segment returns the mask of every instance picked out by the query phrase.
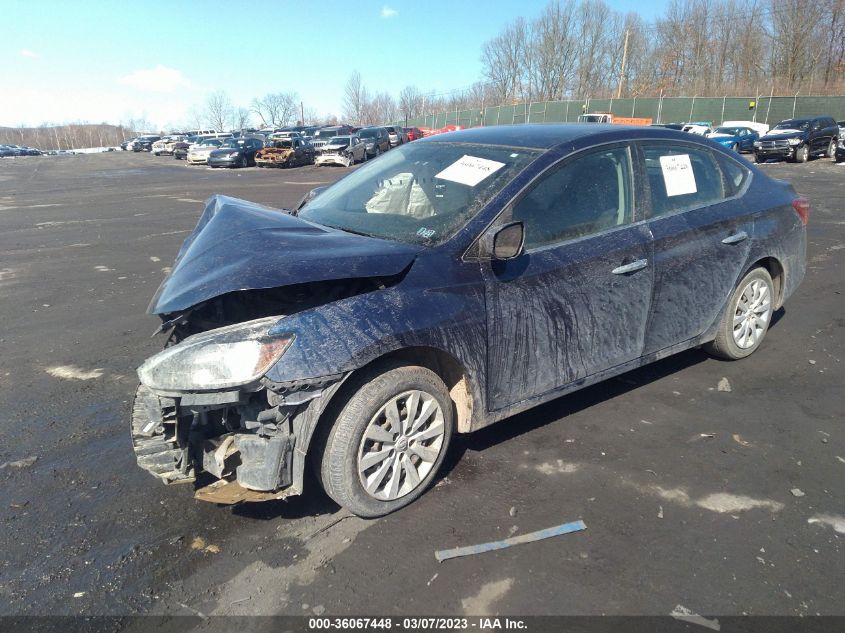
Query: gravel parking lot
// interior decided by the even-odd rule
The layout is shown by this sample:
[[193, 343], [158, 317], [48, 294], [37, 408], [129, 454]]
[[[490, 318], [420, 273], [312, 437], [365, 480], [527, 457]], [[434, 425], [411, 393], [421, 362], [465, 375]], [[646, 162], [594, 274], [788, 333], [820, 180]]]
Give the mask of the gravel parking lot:
[[[845, 168], [820, 159], [803, 165], [776, 163], [762, 167], [811, 199], [807, 279], [781, 312], [761, 349], [748, 360], [728, 364], [692, 350], [561, 399], [456, 441], [438, 485], [414, 504], [383, 519], [365, 521], [340, 510], [313, 485], [301, 499], [228, 508], [196, 502], [190, 486], [164, 486], [137, 467], [129, 440], [128, 417], [137, 364], [161, 347], [162, 337], [149, 338], [159, 320], [145, 314], [147, 304], [211, 193], [222, 193], [278, 207], [293, 206], [309, 189], [333, 181], [350, 170], [342, 168], [212, 170], [154, 156], [123, 153], [0, 161], [0, 510], [0, 615], [23, 614], [522, 614], [669, 614], [678, 604], [700, 614], [845, 615], [842, 557], [845, 528], [843, 398], [845, 343], [842, 264], [845, 251]], [[505, 538], [582, 518], [588, 530], [520, 547], [438, 563], [433, 551]]]

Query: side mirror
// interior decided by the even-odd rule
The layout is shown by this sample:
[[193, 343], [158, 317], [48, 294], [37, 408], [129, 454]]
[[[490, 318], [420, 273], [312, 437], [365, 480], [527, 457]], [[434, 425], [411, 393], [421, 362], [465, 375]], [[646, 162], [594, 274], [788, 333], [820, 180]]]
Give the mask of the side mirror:
[[520, 221], [516, 221], [508, 224], [499, 229], [493, 237], [493, 242], [492, 255], [495, 260], [507, 260], [516, 258], [524, 252], [524, 224]]

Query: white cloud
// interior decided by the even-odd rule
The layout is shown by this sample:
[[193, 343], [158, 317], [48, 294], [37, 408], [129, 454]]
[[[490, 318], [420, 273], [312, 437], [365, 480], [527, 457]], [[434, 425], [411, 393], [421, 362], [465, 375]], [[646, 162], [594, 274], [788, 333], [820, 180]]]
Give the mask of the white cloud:
[[151, 69], [141, 69], [117, 79], [118, 83], [149, 92], [174, 92], [181, 88], [185, 88], [190, 86], [190, 82], [177, 70], [160, 64]]
[[23, 49], [20, 51], [20, 55], [24, 57], [31, 58], [38, 58], [38, 55], [34, 52], [28, 49]]
[[381, 18], [390, 18], [398, 16], [398, 11], [386, 5], [384, 5], [381, 11]]

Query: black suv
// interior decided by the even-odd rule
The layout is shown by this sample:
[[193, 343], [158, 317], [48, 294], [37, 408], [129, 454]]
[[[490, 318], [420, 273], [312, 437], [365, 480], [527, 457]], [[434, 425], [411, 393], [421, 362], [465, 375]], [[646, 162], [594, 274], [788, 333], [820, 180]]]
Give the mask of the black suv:
[[807, 161], [810, 156], [819, 156], [824, 155], [830, 158], [834, 158], [839, 137], [839, 128], [835, 120], [828, 116], [784, 120], [777, 124], [764, 136], [754, 143], [754, 152], [755, 162], [763, 162], [770, 158], [783, 158], [790, 161], [802, 163]]

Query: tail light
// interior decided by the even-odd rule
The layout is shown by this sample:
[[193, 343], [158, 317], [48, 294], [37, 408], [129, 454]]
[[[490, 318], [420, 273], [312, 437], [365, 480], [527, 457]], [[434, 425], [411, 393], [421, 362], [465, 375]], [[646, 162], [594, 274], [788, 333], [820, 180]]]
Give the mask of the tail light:
[[803, 225], [807, 225], [809, 218], [810, 206], [809, 200], [805, 198], [797, 198], [792, 201], [792, 205], [799, 217]]

